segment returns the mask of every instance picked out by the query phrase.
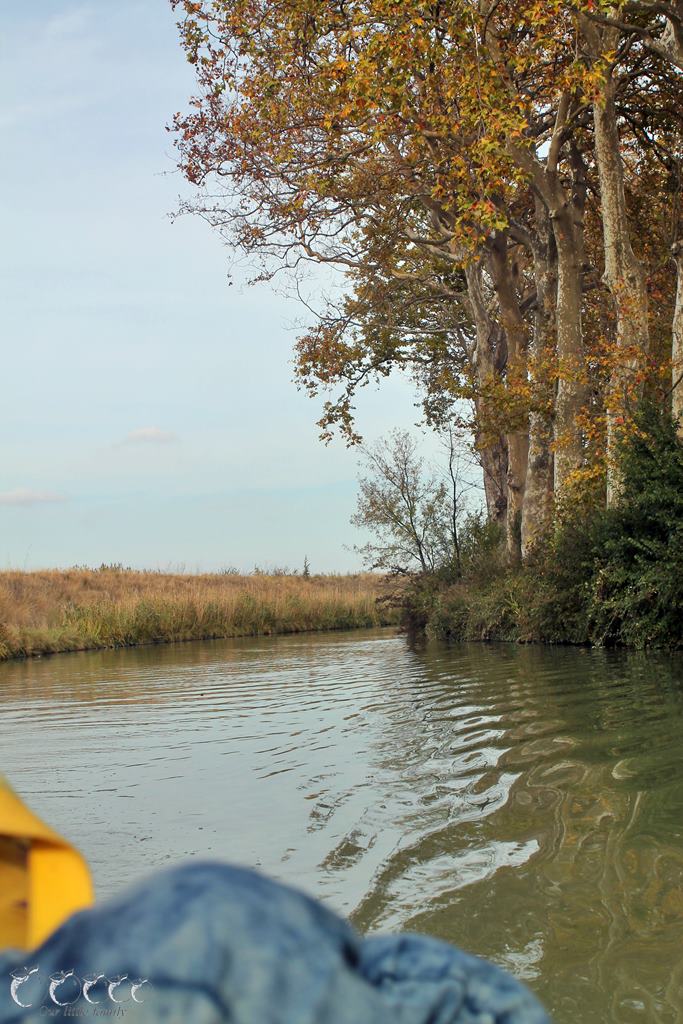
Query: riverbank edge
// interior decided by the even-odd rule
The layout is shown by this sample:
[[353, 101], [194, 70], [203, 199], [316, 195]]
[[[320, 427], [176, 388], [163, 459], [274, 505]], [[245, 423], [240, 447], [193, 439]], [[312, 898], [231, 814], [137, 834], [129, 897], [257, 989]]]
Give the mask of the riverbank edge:
[[148, 573], [106, 568], [99, 570], [80, 569], [37, 572], [0, 572], [0, 662], [65, 653], [115, 649], [168, 643], [349, 630], [397, 625], [398, 611], [381, 601], [383, 578], [371, 575], [327, 576], [216, 574], [195, 575]]
[[268, 637], [304, 635], [314, 635], [322, 633], [350, 633], [369, 629], [398, 630], [400, 626], [396, 620], [386, 622], [368, 621], [348, 626], [342, 625], [338, 626], [322, 625], [318, 627], [299, 628], [295, 627], [258, 633], [246, 632], [224, 634], [196, 635], [127, 642], [107, 645], [66, 647], [57, 649], [33, 650], [28, 653], [15, 653], [7, 655], [0, 652], [0, 665], [81, 653], [122, 650], [190, 643]]
[[625, 630], [606, 632], [594, 613], [594, 604], [580, 586], [560, 588], [532, 567], [492, 575], [487, 579], [460, 581], [446, 586], [432, 580], [423, 581], [402, 597], [402, 626], [411, 633], [422, 634], [429, 639], [456, 642], [533, 644], [547, 646], [566, 646], [600, 649], [683, 651], [681, 631], [670, 630], [663, 636], [647, 630], [647, 619], [634, 617], [629, 630], [635, 642], [624, 641]]

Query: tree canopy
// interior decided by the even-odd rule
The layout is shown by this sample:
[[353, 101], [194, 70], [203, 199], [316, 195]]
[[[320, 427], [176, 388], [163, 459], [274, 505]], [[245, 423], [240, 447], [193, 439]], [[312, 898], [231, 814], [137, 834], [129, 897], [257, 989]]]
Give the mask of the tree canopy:
[[357, 389], [400, 368], [413, 375], [422, 393], [427, 421], [442, 425], [461, 415], [464, 401], [481, 461], [490, 516], [506, 526], [508, 558], [514, 562], [533, 547], [559, 494], [604, 474], [606, 500], [618, 501], [621, 486], [616, 453], [621, 436], [635, 429], [633, 413], [644, 388], [683, 410], [683, 320], [681, 178], [683, 150], [683, 3], [565, 0], [173, 0], [187, 57], [196, 68], [197, 92], [188, 111], [175, 117], [181, 169], [198, 188], [188, 207], [204, 216], [232, 245], [260, 261], [262, 280], [310, 262], [332, 265], [344, 274], [344, 291], [318, 312], [296, 345], [296, 377], [313, 394], [324, 393], [323, 434], [339, 428], [351, 442], [359, 439], [353, 403]]

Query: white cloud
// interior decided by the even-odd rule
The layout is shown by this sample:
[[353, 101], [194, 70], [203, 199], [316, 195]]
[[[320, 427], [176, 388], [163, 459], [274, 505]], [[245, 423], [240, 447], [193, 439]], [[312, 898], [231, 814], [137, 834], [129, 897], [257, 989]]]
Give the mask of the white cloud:
[[4, 492], [0, 492], [0, 506], [27, 506], [60, 502], [66, 500], [64, 496], [53, 492], [36, 491], [24, 488], [16, 488], [16, 489]]
[[175, 433], [163, 430], [160, 428], [151, 426], [137, 429], [130, 432], [120, 443], [125, 445], [130, 444], [168, 444], [177, 442], [179, 439]]

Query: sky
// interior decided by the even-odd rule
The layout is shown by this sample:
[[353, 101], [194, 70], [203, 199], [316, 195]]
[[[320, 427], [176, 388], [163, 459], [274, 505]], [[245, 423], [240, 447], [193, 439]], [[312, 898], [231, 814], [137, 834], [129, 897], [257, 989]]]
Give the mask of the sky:
[[[117, 563], [143, 568], [201, 571], [302, 566], [306, 555], [313, 571], [352, 571], [361, 564], [351, 547], [363, 539], [348, 522], [356, 504], [358, 453], [338, 441], [326, 447], [317, 438], [320, 407], [292, 384], [292, 348], [304, 310], [270, 285], [229, 284], [230, 251], [200, 218], [170, 216], [192, 188], [176, 173], [172, 138], [165, 127], [193, 92], [193, 74], [180, 49], [174, 17], [167, 0], [44, 0], [10, 6], [4, 13], [0, 58], [0, 127], [4, 146], [0, 171], [2, 386], [0, 409], [0, 568], [22, 569]], [[358, 405], [358, 424], [367, 441], [420, 420], [412, 387], [400, 377], [365, 391]]]

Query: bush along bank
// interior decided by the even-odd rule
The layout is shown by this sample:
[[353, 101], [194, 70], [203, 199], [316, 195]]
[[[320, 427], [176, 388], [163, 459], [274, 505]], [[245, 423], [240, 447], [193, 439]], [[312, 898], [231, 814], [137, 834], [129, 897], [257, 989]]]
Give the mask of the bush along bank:
[[469, 520], [462, 534], [462, 576], [451, 582], [444, 575], [414, 577], [401, 595], [405, 626], [424, 630], [431, 637], [458, 640], [491, 640], [683, 649], [683, 446], [671, 417], [645, 404], [636, 417], [635, 428], [620, 449], [621, 490], [615, 507], [605, 510], [586, 493], [572, 502], [572, 507], [558, 510], [551, 529], [520, 568], [506, 568], [495, 528], [475, 517]]

